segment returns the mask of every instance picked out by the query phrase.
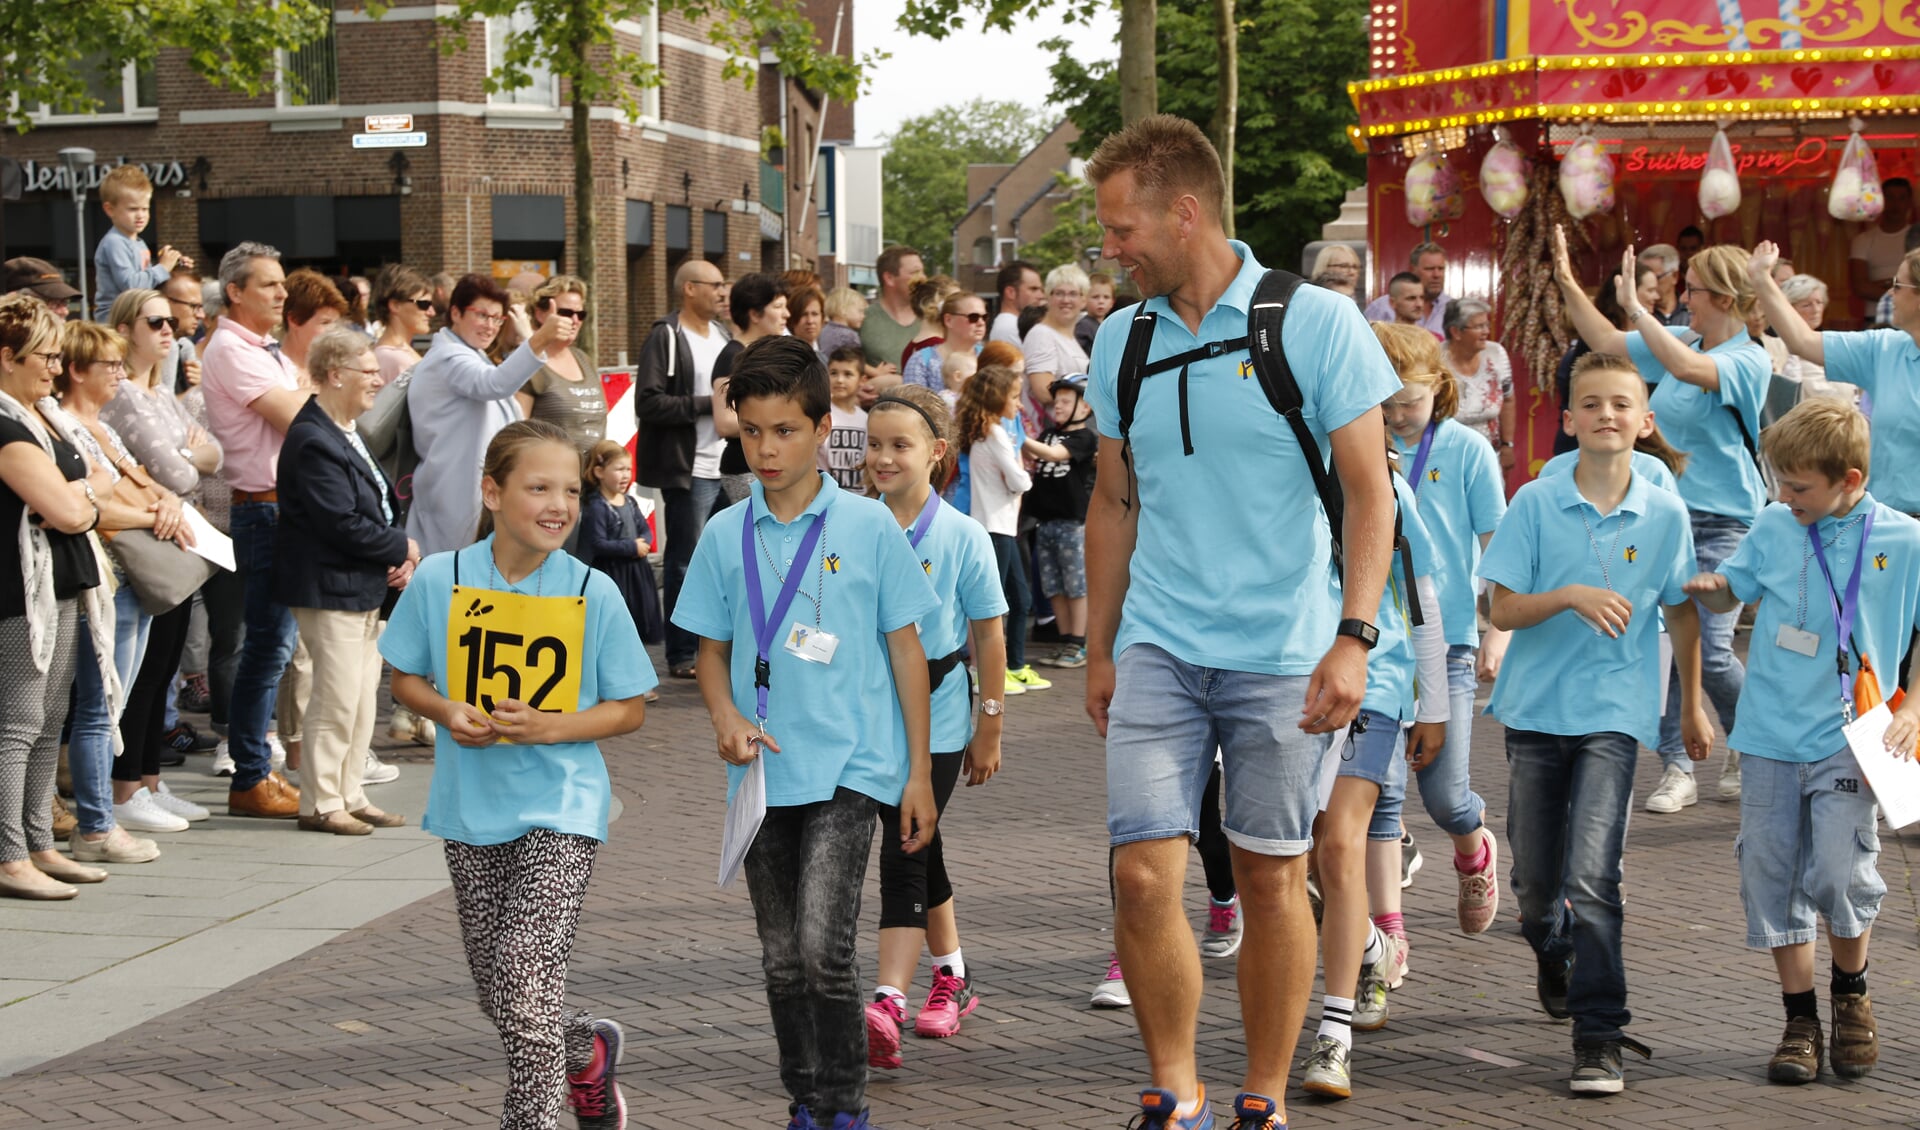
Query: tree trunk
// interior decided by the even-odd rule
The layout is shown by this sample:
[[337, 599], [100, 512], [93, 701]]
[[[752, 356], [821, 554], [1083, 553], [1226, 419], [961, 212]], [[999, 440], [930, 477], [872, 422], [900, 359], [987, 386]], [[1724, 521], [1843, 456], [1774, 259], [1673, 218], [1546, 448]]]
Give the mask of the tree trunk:
[[1235, 0], [1213, 0], [1217, 54], [1217, 95], [1211, 126], [1212, 139], [1219, 154], [1224, 178], [1225, 196], [1221, 220], [1227, 237], [1235, 234], [1234, 156], [1237, 126], [1238, 57]]
[[[596, 205], [590, 103], [580, 82], [570, 83], [571, 128], [574, 165], [575, 225], [575, 261], [572, 272], [585, 283], [589, 314], [598, 309], [601, 293], [596, 278]], [[572, 7], [572, 56], [583, 70], [588, 66], [587, 55], [591, 42], [589, 28], [593, 17], [587, 0], [574, 0]], [[598, 364], [595, 328], [598, 318], [590, 316], [581, 327], [576, 345]]]
[[1156, 26], [1156, 0], [1122, 0], [1119, 41], [1120, 51], [1119, 62], [1121, 115], [1123, 126], [1158, 112], [1156, 72], [1157, 41]]

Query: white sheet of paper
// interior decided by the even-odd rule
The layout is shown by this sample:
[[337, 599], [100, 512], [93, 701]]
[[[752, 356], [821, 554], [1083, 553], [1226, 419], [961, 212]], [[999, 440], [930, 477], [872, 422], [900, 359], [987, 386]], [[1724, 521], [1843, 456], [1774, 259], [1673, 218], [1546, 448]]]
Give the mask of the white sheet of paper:
[[1891, 711], [1883, 702], [1844, 728], [1849, 746], [1873, 790], [1882, 813], [1890, 827], [1897, 830], [1920, 819], [1920, 763], [1896, 755], [1885, 748], [1883, 737], [1891, 718]]
[[722, 889], [729, 889], [740, 872], [746, 855], [757, 835], [766, 814], [765, 752], [746, 767], [746, 772], [727, 809], [717, 885]]
[[1349, 737], [1351, 730], [1350, 725], [1335, 732], [1320, 763], [1318, 782], [1318, 810], [1323, 812], [1327, 809], [1343, 757], [1349, 746]]
[[195, 537], [195, 545], [189, 550], [229, 572], [236, 571], [236, 562], [232, 540], [229, 536], [217, 530], [193, 505], [182, 503], [183, 518]]

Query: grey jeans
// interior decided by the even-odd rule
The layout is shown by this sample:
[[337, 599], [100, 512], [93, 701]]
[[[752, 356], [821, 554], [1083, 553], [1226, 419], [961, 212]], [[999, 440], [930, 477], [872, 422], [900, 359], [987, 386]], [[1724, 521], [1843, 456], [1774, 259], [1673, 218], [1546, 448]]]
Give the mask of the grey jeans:
[[77, 600], [67, 599], [56, 604], [54, 654], [47, 672], [39, 672], [32, 661], [26, 615], [0, 619], [0, 685], [7, 687], [7, 708], [0, 711], [0, 863], [26, 860], [31, 852], [52, 851], [51, 810], [60, 734], [68, 712], [69, 695], [73, 684], [78, 623]]

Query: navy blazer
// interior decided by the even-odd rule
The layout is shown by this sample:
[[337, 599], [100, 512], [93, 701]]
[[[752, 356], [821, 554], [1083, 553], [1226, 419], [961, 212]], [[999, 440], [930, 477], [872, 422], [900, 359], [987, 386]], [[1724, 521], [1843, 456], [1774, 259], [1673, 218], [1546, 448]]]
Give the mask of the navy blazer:
[[289, 607], [364, 612], [380, 609], [388, 594], [387, 569], [405, 563], [409, 547], [405, 526], [387, 520], [380, 504], [383, 495], [397, 517], [401, 512], [390, 483], [353, 448], [346, 435], [313, 398], [303, 406], [288, 429], [278, 462], [279, 510], [273, 569], [273, 600]]

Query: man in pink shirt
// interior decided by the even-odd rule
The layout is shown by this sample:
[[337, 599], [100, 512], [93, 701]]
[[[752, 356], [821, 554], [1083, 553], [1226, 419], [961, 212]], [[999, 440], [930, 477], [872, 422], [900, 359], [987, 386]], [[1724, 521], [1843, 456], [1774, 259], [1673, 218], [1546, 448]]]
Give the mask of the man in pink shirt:
[[273, 557], [277, 517], [277, 462], [287, 427], [308, 398], [300, 374], [271, 335], [281, 321], [287, 290], [278, 251], [261, 243], [243, 242], [222, 257], [218, 276], [229, 307], [202, 356], [203, 384], [209, 424], [227, 452], [225, 475], [232, 488], [231, 533], [244, 588], [245, 633], [231, 696], [228, 747], [236, 765], [228, 799], [232, 815], [290, 819], [298, 814], [299, 791], [273, 769], [266, 735], [275, 713], [277, 689], [295, 647], [296, 629], [290, 610], [272, 599]]

